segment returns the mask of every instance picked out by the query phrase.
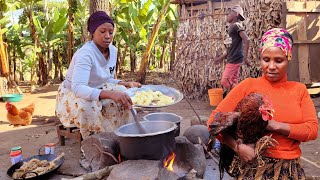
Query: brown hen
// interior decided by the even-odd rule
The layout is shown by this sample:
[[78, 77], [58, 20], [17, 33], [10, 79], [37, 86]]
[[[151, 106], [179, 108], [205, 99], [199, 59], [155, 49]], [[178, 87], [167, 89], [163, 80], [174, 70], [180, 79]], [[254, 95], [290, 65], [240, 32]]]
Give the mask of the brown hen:
[[[268, 124], [268, 120], [272, 119], [274, 111], [271, 103], [266, 96], [258, 93], [250, 93], [241, 100], [237, 105], [233, 112], [217, 113], [214, 118], [214, 121], [209, 125], [210, 129], [210, 139], [215, 139], [216, 136], [221, 133], [226, 133], [233, 137], [238, 143], [251, 144], [255, 144], [265, 134], [266, 128]], [[219, 166], [221, 179], [223, 175], [225, 169], [231, 176], [237, 176], [229, 171], [230, 166], [235, 156], [235, 152], [225, 144], [221, 144], [220, 159]], [[272, 145], [272, 143], [267, 143], [265, 144]], [[258, 148], [264, 150], [267, 148]]]
[[36, 104], [32, 103], [28, 106], [20, 109], [20, 110], [15, 106], [9, 102], [6, 103], [7, 114], [7, 118], [10, 123], [11, 124], [15, 126], [21, 125], [23, 126], [30, 125], [32, 121], [32, 116], [34, 112], [35, 105]]

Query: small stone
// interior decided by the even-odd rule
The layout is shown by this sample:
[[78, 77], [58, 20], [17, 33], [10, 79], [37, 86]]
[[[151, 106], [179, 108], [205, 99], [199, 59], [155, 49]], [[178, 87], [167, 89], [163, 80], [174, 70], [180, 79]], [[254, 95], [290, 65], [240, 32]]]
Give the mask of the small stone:
[[185, 136], [191, 143], [195, 144], [199, 144], [198, 136], [200, 138], [204, 144], [207, 144], [209, 140], [209, 132], [207, 126], [203, 125], [194, 125], [190, 127], [184, 132], [183, 136]]

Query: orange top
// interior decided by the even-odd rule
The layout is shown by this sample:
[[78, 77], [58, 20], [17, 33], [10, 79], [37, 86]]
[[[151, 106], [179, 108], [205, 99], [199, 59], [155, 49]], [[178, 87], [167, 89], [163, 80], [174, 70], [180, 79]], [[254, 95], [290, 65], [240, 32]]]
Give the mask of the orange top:
[[273, 119], [280, 122], [288, 123], [290, 126], [290, 133], [288, 137], [275, 132], [268, 132], [266, 135], [274, 134], [271, 136], [278, 141], [279, 145], [273, 148], [268, 149], [269, 154], [263, 154], [268, 157], [284, 159], [294, 159], [300, 157], [301, 155], [300, 143], [316, 139], [318, 131], [318, 121], [316, 115], [316, 111], [313, 103], [304, 84], [297, 82], [287, 81], [287, 76], [277, 82], [270, 82], [263, 77], [257, 78], [248, 78], [244, 80], [233, 89], [228, 95], [217, 107], [211, 114], [207, 124], [209, 125], [213, 120], [213, 118], [217, 112], [228, 112], [233, 111], [238, 103], [247, 95], [252, 92], [257, 92], [268, 96], [271, 101], [275, 111]]

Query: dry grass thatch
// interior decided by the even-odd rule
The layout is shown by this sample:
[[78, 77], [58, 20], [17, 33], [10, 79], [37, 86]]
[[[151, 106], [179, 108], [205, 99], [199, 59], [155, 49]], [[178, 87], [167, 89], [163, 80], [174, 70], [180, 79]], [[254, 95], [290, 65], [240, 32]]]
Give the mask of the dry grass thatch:
[[[224, 64], [215, 65], [212, 60], [220, 53], [227, 48], [230, 42], [227, 32], [227, 24], [226, 20], [227, 14], [227, 9], [225, 8], [214, 10], [208, 8], [189, 11], [187, 10], [183, 11], [187, 18], [181, 18], [177, 34], [177, 59], [174, 66], [175, 70], [174, 76], [180, 84], [181, 88], [187, 97], [194, 99], [200, 99], [207, 98], [207, 90], [214, 87], [220, 87], [220, 80], [224, 68]], [[240, 80], [249, 77], [257, 77], [261, 75], [259, 51], [260, 40], [264, 32], [271, 28], [281, 26], [282, 6], [283, 0], [278, 1], [274, 0], [247, 0], [241, 3], [247, 18], [243, 23], [250, 40], [250, 46], [248, 55], [248, 59], [251, 63], [252, 67], [242, 66], [241, 69]]]

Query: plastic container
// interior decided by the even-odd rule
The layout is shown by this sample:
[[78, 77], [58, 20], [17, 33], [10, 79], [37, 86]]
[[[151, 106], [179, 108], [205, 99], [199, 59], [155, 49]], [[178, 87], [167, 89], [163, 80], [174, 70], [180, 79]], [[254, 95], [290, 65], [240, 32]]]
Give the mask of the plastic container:
[[16, 147], [11, 148], [12, 153], [13, 151], [17, 151], [21, 150], [22, 152], [22, 148], [20, 146], [16, 146]]
[[209, 89], [208, 92], [210, 103], [211, 106], [216, 106], [222, 101], [223, 97], [223, 89], [221, 88], [211, 88], [213, 89]]
[[18, 102], [22, 100], [23, 94], [6, 94], [2, 96], [3, 101], [10, 102]]
[[45, 154], [54, 154], [55, 144], [53, 143], [49, 143], [45, 145]]
[[11, 161], [12, 165], [13, 165], [21, 161], [22, 161], [23, 157], [22, 156], [22, 151], [20, 150], [14, 150], [16, 151], [11, 151], [10, 154]]

